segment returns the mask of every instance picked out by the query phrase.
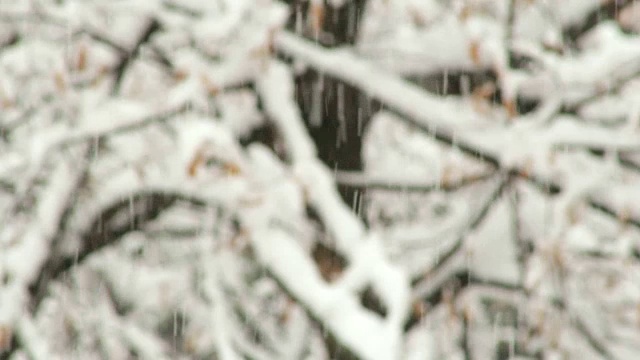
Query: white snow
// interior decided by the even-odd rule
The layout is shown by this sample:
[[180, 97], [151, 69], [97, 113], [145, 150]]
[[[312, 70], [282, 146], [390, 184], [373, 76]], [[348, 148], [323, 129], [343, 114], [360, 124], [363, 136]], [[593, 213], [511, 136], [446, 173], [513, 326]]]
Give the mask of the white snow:
[[[2, 4], [0, 19], [0, 129], [0, 328], [18, 338], [21, 348], [11, 358], [124, 358], [132, 351], [141, 358], [218, 357], [225, 359], [329, 358], [315, 320], [362, 359], [464, 359], [463, 336], [475, 356], [490, 357], [499, 342], [523, 344], [513, 327], [501, 324], [512, 310], [519, 314], [518, 330], [528, 330], [527, 351], [543, 350], [546, 357], [599, 358], [591, 342], [601, 342], [614, 359], [637, 355], [640, 233], [630, 222], [640, 219], [640, 175], [633, 169], [640, 148], [638, 88], [640, 45], [633, 21], [638, 8], [634, 3], [573, 41], [566, 41], [567, 30], [604, 2], [593, 0], [498, 1], [370, 0], [361, 15], [363, 25], [354, 46], [330, 50], [282, 29], [290, 16], [288, 4], [269, 0], [93, 2], [43, 0]], [[337, 118], [340, 123], [369, 120], [362, 139], [363, 171], [332, 171], [322, 163], [306, 125], [321, 126], [323, 81], [316, 82], [309, 118], [305, 120], [296, 100], [295, 77], [309, 68], [351, 85], [383, 103], [385, 109], [369, 119]], [[31, 312], [29, 288], [51, 255], [72, 259], [101, 213], [114, 204], [130, 204], [101, 226], [126, 227], [133, 224], [139, 194], [183, 196], [159, 216], [80, 262], [53, 283], [37, 312]], [[508, 170], [514, 177], [481, 224], [469, 232], [469, 221]], [[313, 259], [318, 241], [346, 259], [344, 269], [327, 269]], [[276, 145], [240, 144], [255, 129], [265, 124], [275, 128]], [[385, 318], [361, 305], [361, 291], [371, 288], [386, 310]], [[339, 196], [335, 181], [358, 186], [356, 213]], [[469, 270], [474, 279], [457, 293], [449, 292], [451, 276]], [[138, 53], [126, 66], [118, 94], [112, 90], [115, 67], [132, 52]], [[470, 73], [457, 84], [417, 85], [435, 75], [456, 78], [461, 70]], [[487, 163], [433, 138], [434, 133], [493, 160]], [[161, 26], [138, 50], [133, 48], [153, 19]], [[369, 184], [434, 187], [423, 191], [367, 188]], [[535, 110], [521, 115], [511, 101], [540, 102]], [[422, 301], [444, 289], [443, 300], [428, 306]], [[509, 68], [509, 49], [526, 63]], [[419, 317], [421, 322], [405, 334], [407, 316]], [[460, 182], [481, 179], [495, 171], [497, 176], [453, 189]], [[559, 186], [559, 194], [544, 194], [544, 183]], [[485, 73], [493, 73], [483, 85], [470, 79]], [[531, 253], [518, 254], [517, 240], [525, 242]], [[330, 0], [330, 7], [352, 6], [345, 0]], [[448, 86], [462, 87], [460, 95], [447, 95]], [[543, 185], [537, 188], [522, 178], [537, 178]], [[496, 94], [479, 94], [493, 87]]]

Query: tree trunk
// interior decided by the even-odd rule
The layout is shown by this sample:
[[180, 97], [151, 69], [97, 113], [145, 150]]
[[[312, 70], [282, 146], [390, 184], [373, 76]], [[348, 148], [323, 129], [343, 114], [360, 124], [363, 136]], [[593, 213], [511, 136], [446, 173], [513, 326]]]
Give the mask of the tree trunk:
[[[333, 169], [348, 170], [362, 170], [361, 150], [362, 146], [361, 134], [371, 117], [381, 107], [359, 90], [315, 71], [310, 68], [296, 77], [296, 98], [309, 131], [318, 149], [320, 159]], [[337, 47], [354, 44], [357, 38], [361, 17], [366, 5], [366, 0], [352, 0], [337, 8], [325, 4], [322, 10], [313, 7], [309, 1], [301, 0], [289, 0], [292, 10], [288, 25], [289, 30], [294, 31], [327, 47]], [[340, 192], [347, 204], [355, 204], [358, 190], [341, 188]]]

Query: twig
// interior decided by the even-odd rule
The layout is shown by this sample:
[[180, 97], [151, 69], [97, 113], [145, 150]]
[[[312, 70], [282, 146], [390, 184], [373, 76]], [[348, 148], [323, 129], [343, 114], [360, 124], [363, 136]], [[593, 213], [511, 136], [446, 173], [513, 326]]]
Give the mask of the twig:
[[184, 201], [198, 207], [203, 207], [207, 204], [199, 199], [186, 197], [178, 194], [151, 192], [143, 192], [130, 195], [135, 198], [133, 208], [135, 212], [133, 215], [134, 225], [128, 224], [115, 227], [110, 225], [111, 219], [115, 219], [124, 211], [129, 213], [131, 206], [130, 199], [125, 199], [104, 208], [93, 221], [90, 230], [82, 236], [81, 246], [76, 256], [53, 256], [49, 258], [42, 268], [40, 275], [30, 286], [32, 297], [32, 306], [35, 311], [45, 295], [49, 284], [59, 278], [62, 273], [81, 263], [91, 254], [122, 239], [124, 235], [143, 226], [156, 218], [177, 201]]
[[176, 116], [184, 113], [190, 110], [189, 104], [183, 104], [183, 105], [167, 110], [163, 112], [146, 116], [119, 124], [107, 124], [102, 127], [98, 127], [94, 126], [90, 127], [77, 129], [64, 137], [58, 145], [63, 148], [90, 140], [102, 139], [108, 136], [112, 136], [140, 129], [156, 123], [164, 122], [172, 119]]
[[569, 43], [571, 45], [575, 46], [580, 37], [599, 24], [609, 19], [615, 19], [619, 11], [619, 9], [633, 2], [635, 0], [606, 0], [604, 1], [600, 1], [601, 5], [596, 8], [585, 17], [585, 20], [577, 24], [570, 26], [563, 30], [563, 36]]
[[[488, 215], [494, 204], [496, 204], [502, 195], [510, 180], [501, 180], [500, 184], [496, 188], [492, 193], [488, 200], [474, 216], [471, 220], [467, 228], [459, 239], [458, 239], [453, 247], [439, 258], [439, 265], [437, 266], [443, 265], [451, 259], [463, 246], [467, 235], [478, 227]], [[424, 277], [419, 277], [418, 281]]]
[[112, 89], [112, 94], [119, 94], [122, 79], [126, 70], [129, 65], [138, 55], [143, 45], [148, 42], [153, 34], [161, 29], [160, 23], [154, 18], [152, 18], [133, 48], [123, 55], [122, 55], [119, 63], [115, 68], [115, 77]]
[[[461, 251], [463, 247], [467, 235], [479, 226], [489, 213], [493, 205], [497, 203], [510, 181], [509, 179], [504, 179], [499, 185], [489, 198], [489, 199], [473, 218], [469, 226], [451, 248], [444, 254], [440, 258], [436, 267], [429, 270], [429, 272], [413, 280], [414, 296], [432, 302], [439, 298], [442, 291], [442, 285], [450, 282], [445, 280], [458, 277], [466, 283], [470, 282], [471, 276], [464, 260], [464, 255]], [[409, 329], [419, 321], [414, 316], [405, 324], [405, 329]], [[441, 280], [434, 281], [436, 278]]]
[[[582, 320], [576, 315], [572, 315], [571, 318], [572, 326], [576, 331], [580, 333], [593, 349], [605, 359], [610, 360], [614, 360], [614, 358], [607, 347], [598, 340], [586, 326]], [[564, 299], [558, 299], [552, 302], [552, 305], [562, 311], [570, 311], [567, 307], [567, 305]]]
[[428, 182], [421, 183], [417, 181], [386, 180], [381, 177], [371, 177], [361, 172], [355, 171], [348, 171], [340, 170], [335, 172], [336, 181], [338, 185], [360, 189], [373, 189], [390, 190], [412, 192], [428, 192], [437, 191], [452, 192], [464, 187], [486, 180], [492, 176], [492, 173], [475, 174], [451, 181], [438, 183]]

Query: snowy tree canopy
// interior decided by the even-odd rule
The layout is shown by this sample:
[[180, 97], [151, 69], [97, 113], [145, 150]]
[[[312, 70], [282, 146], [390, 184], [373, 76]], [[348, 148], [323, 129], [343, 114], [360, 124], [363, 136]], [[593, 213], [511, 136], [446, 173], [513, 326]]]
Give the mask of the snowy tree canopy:
[[640, 2], [626, 0], [116, 0], [0, 0], [0, 359], [212, 359], [637, 359], [640, 353], [640, 95]]

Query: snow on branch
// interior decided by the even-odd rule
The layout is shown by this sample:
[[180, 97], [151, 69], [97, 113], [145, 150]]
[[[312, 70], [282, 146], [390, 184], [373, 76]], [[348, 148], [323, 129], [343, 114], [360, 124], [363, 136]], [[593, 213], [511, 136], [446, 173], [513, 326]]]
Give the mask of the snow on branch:
[[290, 236], [283, 231], [253, 228], [252, 243], [260, 261], [284, 287], [288, 292], [326, 326], [346, 346], [364, 359], [388, 359], [397, 357], [397, 350], [391, 346], [383, 320], [372, 312], [363, 308], [360, 304], [356, 295], [344, 289], [327, 284], [322, 278], [315, 265]]
[[295, 96], [294, 91], [294, 86], [291, 74], [284, 64], [273, 61], [268, 64], [265, 72], [257, 79], [256, 83], [257, 89], [262, 96], [266, 112], [270, 118], [277, 126], [287, 146], [287, 153], [294, 164], [314, 161], [317, 154], [317, 150], [304, 125], [299, 108], [292, 100]]
[[[387, 260], [377, 234], [368, 234], [364, 226], [355, 215], [341, 200], [330, 172], [319, 160], [312, 156], [315, 152], [312, 140], [304, 128], [300, 113], [293, 101], [293, 76], [290, 71], [284, 64], [274, 61], [269, 64], [264, 75], [257, 80], [257, 88], [264, 101], [266, 109], [276, 124], [289, 147], [287, 149], [294, 160], [293, 169], [297, 177], [301, 181], [310, 204], [318, 211], [321, 219], [336, 241], [336, 249], [352, 262], [336, 285], [348, 291], [360, 291], [369, 281], [388, 307], [387, 324], [387, 350], [375, 356], [395, 358], [399, 353], [399, 343], [402, 332], [402, 326], [409, 307], [409, 284], [407, 276], [402, 269]], [[349, 344], [352, 340], [342, 338], [342, 331], [337, 336]]]
[[[104, 121], [99, 125], [93, 124], [83, 127], [74, 129], [66, 134], [59, 142], [61, 146], [69, 146], [84, 141], [93, 140], [107, 136], [112, 136], [140, 129], [150, 125], [164, 122], [172, 119], [178, 115], [185, 113], [189, 109], [189, 105], [180, 105], [175, 107], [151, 113], [146, 109], [142, 111], [135, 111], [131, 112], [133, 115], [118, 117], [116, 121]], [[114, 111], [128, 112], [127, 105], [131, 106], [135, 109], [135, 104], [119, 104], [115, 101], [112, 106], [106, 106], [103, 110], [105, 114], [92, 114], [93, 119], [92, 122], [96, 122], [95, 116], [113, 116]], [[141, 110], [145, 108], [141, 106], [137, 109]], [[122, 110], [118, 109], [120, 106]]]
[[[418, 87], [356, 56], [347, 49], [327, 50], [287, 32], [281, 32], [275, 37], [274, 44], [280, 51], [315, 68], [321, 72], [339, 79], [360, 89], [383, 103], [439, 140], [454, 146], [465, 152], [501, 167], [507, 171], [514, 172], [546, 189], [560, 189], [560, 185], [546, 174], [533, 172], [518, 160], [514, 160], [514, 155], [522, 160], [522, 151], [539, 152], [539, 142], [523, 147], [522, 139], [532, 131], [536, 133], [535, 128], [530, 124], [501, 129], [495, 129], [490, 132], [475, 132], [452, 125], [458, 122], [458, 114], [452, 112], [439, 97], [429, 94]], [[617, 136], [607, 142], [614, 151], [620, 146], [625, 150], [634, 149], [640, 141], [640, 135], [622, 136], [623, 142], [616, 145]], [[565, 144], [576, 137], [572, 136], [563, 137], [564, 131], [559, 132], [555, 131], [552, 135], [545, 135], [543, 139], [542, 148], [548, 147], [558, 140], [561, 144]], [[623, 209], [614, 209], [598, 201], [598, 206], [610, 214], [619, 214]], [[577, 143], [592, 140], [578, 134]], [[598, 130], [598, 138], [609, 138], [604, 131]], [[634, 218], [633, 222], [640, 224], [640, 220]], [[546, 133], [547, 129], [537, 129]], [[513, 140], [504, 142], [505, 138]], [[549, 136], [551, 140], [544, 139]]]

